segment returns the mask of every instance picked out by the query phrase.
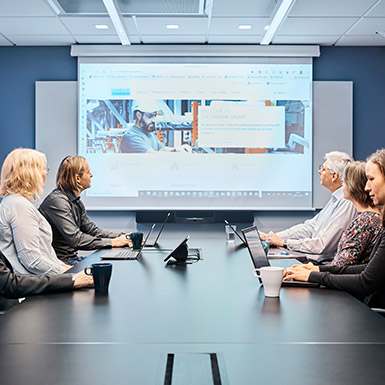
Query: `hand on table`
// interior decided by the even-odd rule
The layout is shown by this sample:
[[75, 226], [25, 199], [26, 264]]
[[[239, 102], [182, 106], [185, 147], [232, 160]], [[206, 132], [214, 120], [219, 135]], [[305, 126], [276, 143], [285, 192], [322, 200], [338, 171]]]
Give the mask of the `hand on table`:
[[259, 231], [259, 235], [261, 240], [263, 241], [267, 241], [267, 234], [263, 232]]
[[121, 234], [121, 235], [117, 237], [112, 239], [111, 242], [112, 247], [117, 247], [132, 246], [132, 242], [128, 235], [129, 234]]
[[82, 271], [74, 275], [75, 278], [74, 283], [74, 287], [75, 289], [87, 287], [92, 287], [94, 286], [92, 274], [91, 276], [85, 274], [84, 271]]
[[270, 231], [266, 236], [264, 240], [269, 241], [272, 246], [276, 246], [280, 247], [284, 246], [284, 242], [282, 238], [278, 237], [274, 232]]
[[307, 282], [309, 278], [310, 273], [313, 271], [319, 271], [319, 268], [311, 263], [307, 263], [309, 264], [301, 265], [294, 265], [284, 270], [284, 276], [283, 280], [288, 281], [294, 279], [294, 280], [303, 281]]
[[66, 271], [72, 268], [73, 266], [67, 264], [63, 262], [62, 265], [66, 270]]

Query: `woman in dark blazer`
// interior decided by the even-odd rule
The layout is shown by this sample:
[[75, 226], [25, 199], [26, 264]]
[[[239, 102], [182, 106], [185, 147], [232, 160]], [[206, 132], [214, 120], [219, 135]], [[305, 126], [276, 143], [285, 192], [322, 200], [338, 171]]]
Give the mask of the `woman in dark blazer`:
[[11, 265], [4, 255], [0, 251], [0, 312], [6, 311], [19, 302], [18, 299], [26, 296], [56, 292], [69, 291], [80, 288], [93, 286], [93, 277], [85, 275], [83, 271], [73, 275], [69, 274], [41, 275], [34, 275], [14, 274]]

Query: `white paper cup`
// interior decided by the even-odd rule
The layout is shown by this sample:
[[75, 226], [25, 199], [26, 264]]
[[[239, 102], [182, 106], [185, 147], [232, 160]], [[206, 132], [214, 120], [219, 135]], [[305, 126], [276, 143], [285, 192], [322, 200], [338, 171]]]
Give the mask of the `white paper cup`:
[[259, 269], [254, 269], [253, 272], [254, 276], [262, 279], [265, 295], [267, 297], [279, 297], [284, 271], [284, 268], [280, 267], [271, 266], [267, 266]]

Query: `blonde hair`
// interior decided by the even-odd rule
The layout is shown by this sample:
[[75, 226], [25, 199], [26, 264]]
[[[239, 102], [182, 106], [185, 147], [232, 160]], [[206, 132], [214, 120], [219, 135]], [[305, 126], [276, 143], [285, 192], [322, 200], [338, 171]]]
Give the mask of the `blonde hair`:
[[379, 168], [381, 172], [385, 179], [385, 149], [380, 149], [378, 150], [367, 158], [367, 161], [369, 161], [377, 165]]
[[82, 186], [79, 185], [76, 178], [77, 175], [81, 176], [85, 172], [84, 164], [86, 159], [81, 156], [68, 156], [63, 159], [59, 166], [57, 174], [56, 181], [57, 188], [61, 190], [66, 189], [73, 191], [74, 193], [82, 191]]
[[16, 194], [21, 195], [31, 200], [43, 192], [44, 184], [44, 180], [42, 174], [42, 170], [46, 165], [46, 156], [41, 152], [32, 149], [18, 148], [9, 153], [3, 164], [1, 173], [0, 196], [6, 196], [12, 194]]
[[[372, 163], [377, 165], [378, 166], [381, 173], [384, 177], [385, 179], [385, 150], [384, 148], [378, 150], [367, 158], [367, 162], [372, 162]], [[383, 205], [381, 210], [382, 216], [382, 223], [385, 228], [385, 205]]]
[[366, 206], [374, 208], [375, 206], [372, 200], [369, 195], [365, 190], [365, 186], [367, 181], [365, 168], [366, 162], [360, 161], [356, 161], [348, 164], [344, 170], [343, 181], [345, 185], [347, 190], [353, 199], [357, 202]]

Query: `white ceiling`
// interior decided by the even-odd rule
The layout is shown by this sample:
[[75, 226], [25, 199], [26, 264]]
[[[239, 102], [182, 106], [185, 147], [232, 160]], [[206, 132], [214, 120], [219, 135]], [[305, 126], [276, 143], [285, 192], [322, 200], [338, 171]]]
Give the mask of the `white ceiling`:
[[[259, 44], [264, 31], [264, 27], [268, 22], [275, 5], [275, 0], [199, 0], [213, 5], [207, 13], [188, 15], [143, 14], [131, 15], [124, 14], [131, 43], [136, 44]], [[273, 41], [273, 44], [286, 44], [353, 45], [358, 46], [385, 45], [385, 0], [297, 0]], [[51, 4], [62, 0], [0, 0], [0, 46], [96, 44], [120, 44], [119, 39], [106, 12], [95, 14], [56, 13]], [[102, 0], [65, 0], [85, 10], [90, 3], [100, 3], [99, 8], [103, 6]], [[161, 5], [162, 1], [170, 3], [169, 0], [135, 0], [141, 6], [147, 2], [152, 7]], [[106, 30], [97, 30], [94, 24], [105, 24], [110, 27]], [[166, 24], [178, 24], [180, 29], [174, 30], [166, 29]], [[241, 30], [237, 27], [241, 24], [248, 24], [253, 27], [248, 30]], [[126, 4], [133, 0], [119, 0]], [[174, 0], [187, 2], [193, 0]], [[384, 37], [375, 33], [382, 32]]]

